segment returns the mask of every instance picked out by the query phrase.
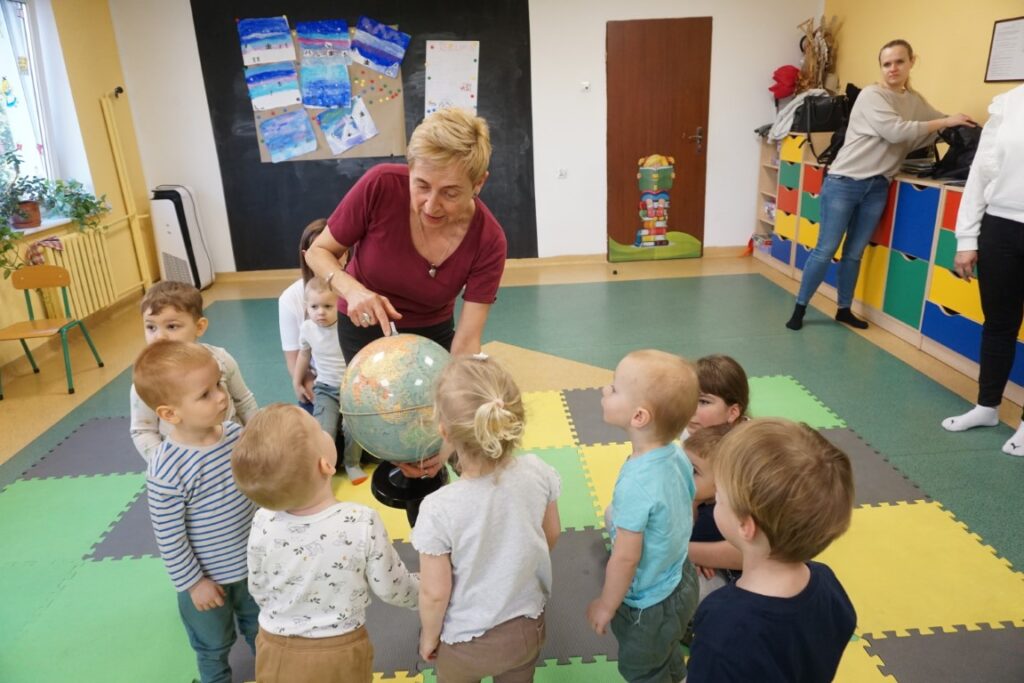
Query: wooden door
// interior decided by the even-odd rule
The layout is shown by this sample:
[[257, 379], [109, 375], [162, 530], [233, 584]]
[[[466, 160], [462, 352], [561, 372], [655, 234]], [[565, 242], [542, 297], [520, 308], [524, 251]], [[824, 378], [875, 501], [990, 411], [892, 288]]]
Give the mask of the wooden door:
[[698, 17], [607, 22], [606, 40], [607, 108], [608, 258], [612, 261], [699, 257], [702, 253], [704, 230], [704, 203], [707, 148], [712, 18]]

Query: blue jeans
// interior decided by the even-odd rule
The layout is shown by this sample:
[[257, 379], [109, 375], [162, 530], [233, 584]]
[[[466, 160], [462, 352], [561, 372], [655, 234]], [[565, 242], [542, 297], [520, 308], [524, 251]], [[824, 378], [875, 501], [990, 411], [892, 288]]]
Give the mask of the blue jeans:
[[188, 591], [178, 592], [178, 608], [191, 645], [196, 654], [201, 683], [232, 683], [231, 671], [228, 661], [229, 653], [237, 638], [236, 625], [250, 647], [255, 653], [255, 640], [258, 629], [259, 608], [247, 589], [247, 579], [222, 586], [225, 592], [223, 607], [202, 611], [197, 610]]
[[888, 195], [889, 180], [882, 175], [863, 179], [854, 179], [837, 175], [826, 175], [821, 192], [821, 218], [818, 242], [806, 262], [796, 303], [805, 306], [819, 287], [844, 236], [846, 240], [839, 266], [838, 283], [838, 306], [845, 309], [851, 306], [860, 268], [861, 258], [885, 208]]

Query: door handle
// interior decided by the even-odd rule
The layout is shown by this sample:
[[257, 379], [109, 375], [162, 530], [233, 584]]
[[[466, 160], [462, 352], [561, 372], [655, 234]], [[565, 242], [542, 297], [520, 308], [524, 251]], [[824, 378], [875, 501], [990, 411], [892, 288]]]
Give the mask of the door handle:
[[696, 141], [696, 149], [697, 153], [701, 153], [703, 148], [702, 149], [703, 135], [703, 126], [697, 126], [695, 135], [688, 136], [688, 139]]

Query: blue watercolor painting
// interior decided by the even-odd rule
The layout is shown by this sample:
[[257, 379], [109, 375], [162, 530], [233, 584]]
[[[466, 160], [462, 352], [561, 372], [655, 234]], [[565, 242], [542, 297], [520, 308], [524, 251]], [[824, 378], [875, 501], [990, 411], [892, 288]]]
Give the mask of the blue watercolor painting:
[[317, 120], [333, 154], [339, 155], [377, 135], [378, 131], [374, 122], [362, 98], [357, 97], [352, 99], [352, 106], [350, 110], [342, 109], [334, 109], [323, 112], [317, 116]]
[[245, 67], [245, 78], [254, 110], [263, 111], [300, 103], [301, 99], [297, 74], [292, 62], [280, 62], [271, 64], [261, 64]]
[[410, 35], [389, 27], [373, 19], [363, 16], [358, 19], [352, 45], [352, 61], [393, 78], [397, 77], [400, 65], [411, 39]]
[[318, 145], [314, 130], [308, 116], [304, 110], [286, 113], [260, 122], [259, 126], [260, 134], [274, 164], [315, 151]]
[[244, 65], [249, 66], [253, 65], [296, 60], [296, 55], [288, 22], [285, 16], [264, 18], [253, 18], [238, 20], [237, 25]]
[[347, 66], [343, 60], [336, 58], [314, 58], [303, 59], [300, 67], [301, 79], [301, 92], [303, 104], [310, 107], [335, 108], [350, 106], [351, 88]]
[[347, 54], [350, 47], [350, 35], [347, 20], [322, 20], [309, 22], [296, 22], [296, 35], [300, 52], [303, 58], [310, 57], [334, 57], [347, 58]]

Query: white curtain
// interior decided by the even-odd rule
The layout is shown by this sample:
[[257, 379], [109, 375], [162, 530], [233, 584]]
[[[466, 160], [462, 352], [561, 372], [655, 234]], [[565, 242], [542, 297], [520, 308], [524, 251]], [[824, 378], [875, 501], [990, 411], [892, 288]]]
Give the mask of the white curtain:
[[35, 91], [29, 69], [29, 53], [21, 16], [25, 10], [22, 3], [0, 0], [0, 100], [0, 152], [17, 150], [22, 160], [21, 174], [46, 177], [45, 151], [42, 144], [35, 104]]

